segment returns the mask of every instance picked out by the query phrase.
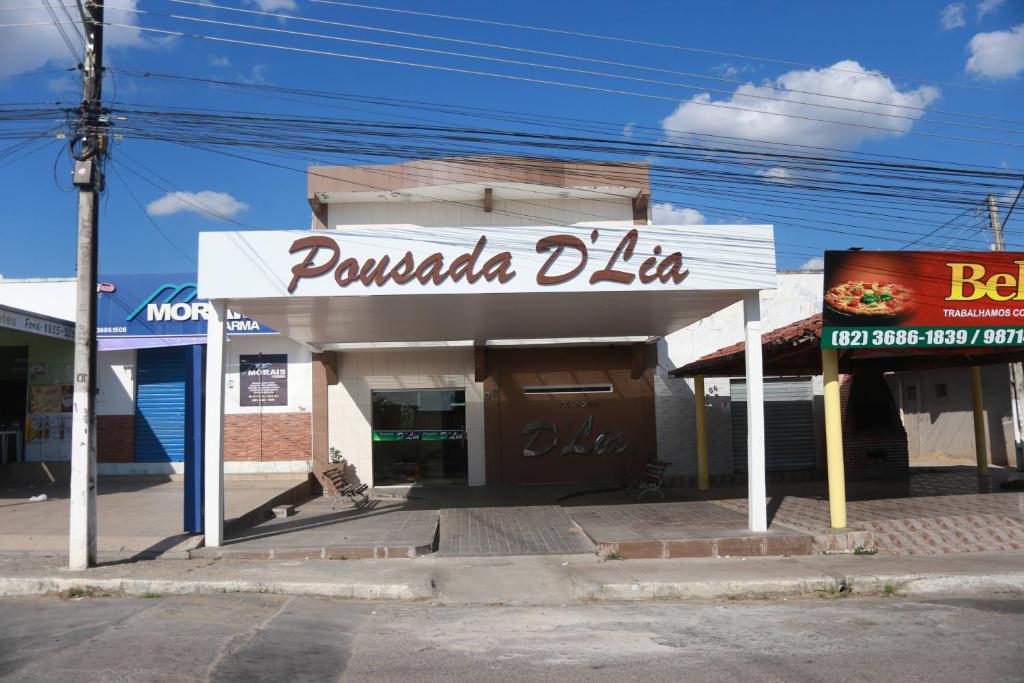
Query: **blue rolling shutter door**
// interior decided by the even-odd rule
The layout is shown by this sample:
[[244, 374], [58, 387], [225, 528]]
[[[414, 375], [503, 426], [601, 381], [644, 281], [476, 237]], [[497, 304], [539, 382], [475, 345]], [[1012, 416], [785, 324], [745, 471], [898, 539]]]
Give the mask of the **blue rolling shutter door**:
[[186, 419], [186, 404], [190, 381], [190, 346], [138, 350], [137, 360], [135, 430], [135, 462], [180, 462], [184, 461], [188, 434]]

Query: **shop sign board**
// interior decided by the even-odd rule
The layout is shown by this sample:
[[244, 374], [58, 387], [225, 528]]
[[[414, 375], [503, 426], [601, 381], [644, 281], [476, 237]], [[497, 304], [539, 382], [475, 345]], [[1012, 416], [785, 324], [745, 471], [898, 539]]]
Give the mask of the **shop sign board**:
[[[196, 273], [159, 273], [153, 274], [105, 275], [100, 277], [101, 282], [113, 285], [113, 291], [99, 291], [97, 301], [97, 336], [103, 338], [130, 337], [156, 337], [205, 336], [208, 313], [208, 302], [197, 295]], [[224, 325], [228, 334], [248, 334], [275, 333], [272, 329], [230, 311]]]
[[472, 228], [346, 227], [344, 231], [269, 231], [200, 233], [199, 283], [203, 296], [214, 298], [319, 297], [430, 294], [651, 291], [772, 289], [776, 278], [772, 227], [763, 225], [638, 227], [530, 226]]
[[74, 323], [54, 319], [7, 307], [0, 307], [0, 327], [63, 340], [74, 340]]
[[1024, 345], [1024, 252], [930, 252], [830, 251], [825, 253], [822, 343], [823, 348], [997, 347]]
[[240, 356], [240, 405], [244, 407], [265, 406], [286, 406], [288, 402], [287, 398], [288, 374], [288, 354], [252, 354]]

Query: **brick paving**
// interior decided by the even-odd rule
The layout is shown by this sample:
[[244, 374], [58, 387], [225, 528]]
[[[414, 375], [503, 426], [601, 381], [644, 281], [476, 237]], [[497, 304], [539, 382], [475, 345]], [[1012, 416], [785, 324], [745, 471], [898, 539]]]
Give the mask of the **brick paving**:
[[625, 558], [653, 557], [750, 556], [794, 554], [810, 554], [813, 538], [808, 534], [775, 523], [767, 533], [758, 534], [748, 531], [747, 514], [705, 501], [581, 506], [568, 508], [570, 516], [598, 546], [599, 554], [606, 555], [613, 553]]
[[524, 507], [466, 507], [441, 509], [439, 552], [447, 556], [501, 556], [594, 553], [595, 547], [562, 508], [556, 505], [535, 505]]
[[[831, 531], [827, 498], [773, 495], [770, 505], [776, 507], [774, 522], [815, 535], [815, 547], [823, 552], [849, 550], [858, 545], [874, 548], [883, 554], [929, 554], [1024, 549], [1024, 493], [1018, 492], [959, 494], [849, 501], [847, 505], [848, 529], [842, 532]], [[745, 498], [711, 501], [718, 505], [745, 515], [747, 507]], [[953, 482], [947, 482], [952, 492]]]

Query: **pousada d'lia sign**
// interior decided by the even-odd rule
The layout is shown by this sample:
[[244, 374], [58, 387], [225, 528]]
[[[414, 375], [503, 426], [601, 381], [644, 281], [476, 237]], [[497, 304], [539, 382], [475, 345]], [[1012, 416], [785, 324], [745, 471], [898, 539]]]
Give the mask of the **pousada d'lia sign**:
[[[506, 284], [518, 276], [513, 252], [506, 250], [489, 252], [487, 235], [480, 235], [472, 249], [450, 258], [440, 250], [417, 257], [411, 249], [394, 256], [387, 253], [362, 257], [346, 253], [343, 243], [328, 235], [310, 235], [294, 240], [288, 253], [300, 255], [302, 259], [292, 267], [288, 291], [294, 294], [303, 280], [331, 275], [339, 287], [359, 286], [381, 287], [390, 282], [401, 285], [415, 281], [422, 285], [440, 285], [446, 281], [473, 284], [480, 281]], [[629, 285], [637, 281], [642, 284], [657, 282], [678, 284], [688, 276], [681, 251], [666, 252], [661, 244], [653, 244], [648, 254], [637, 254], [640, 231], [634, 228], [615, 238], [616, 244], [610, 255], [594, 263], [587, 242], [579, 236], [565, 233], [546, 235], [535, 241], [535, 252], [544, 256], [544, 261], [534, 275], [536, 284], [544, 286], [559, 285], [589, 273], [588, 283], [592, 285], [605, 282]], [[602, 237], [599, 229], [592, 229], [589, 235], [590, 245], [597, 244]]]
[[754, 290], [774, 287], [776, 278], [773, 229], [766, 225], [634, 225], [627, 223], [618, 225], [430, 227], [411, 225], [361, 225], [302, 231], [205, 232], [200, 234], [199, 296], [210, 299], [400, 296], [456, 294], [481, 295], [618, 293], [631, 292], [671, 296], [681, 292]]

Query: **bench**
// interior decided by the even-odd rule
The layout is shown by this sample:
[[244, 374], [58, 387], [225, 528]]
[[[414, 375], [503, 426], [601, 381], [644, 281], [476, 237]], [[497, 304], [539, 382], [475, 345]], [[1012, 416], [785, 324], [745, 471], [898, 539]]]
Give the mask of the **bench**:
[[664, 499], [665, 497], [662, 488], [662, 483], [666, 471], [671, 463], [656, 460], [645, 464], [645, 471], [641, 476], [637, 482], [637, 487], [640, 491], [638, 497], [638, 501], [647, 493], [657, 492]]
[[324, 480], [329, 481], [336, 494], [331, 506], [332, 511], [336, 508], [337, 503], [343, 498], [347, 498], [357, 508], [369, 503], [369, 498], [365, 491], [369, 488], [367, 484], [352, 484], [346, 478], [344, 472], [346, 467], [344, 463], [340, 466], [326, 470], [322, 476]]

